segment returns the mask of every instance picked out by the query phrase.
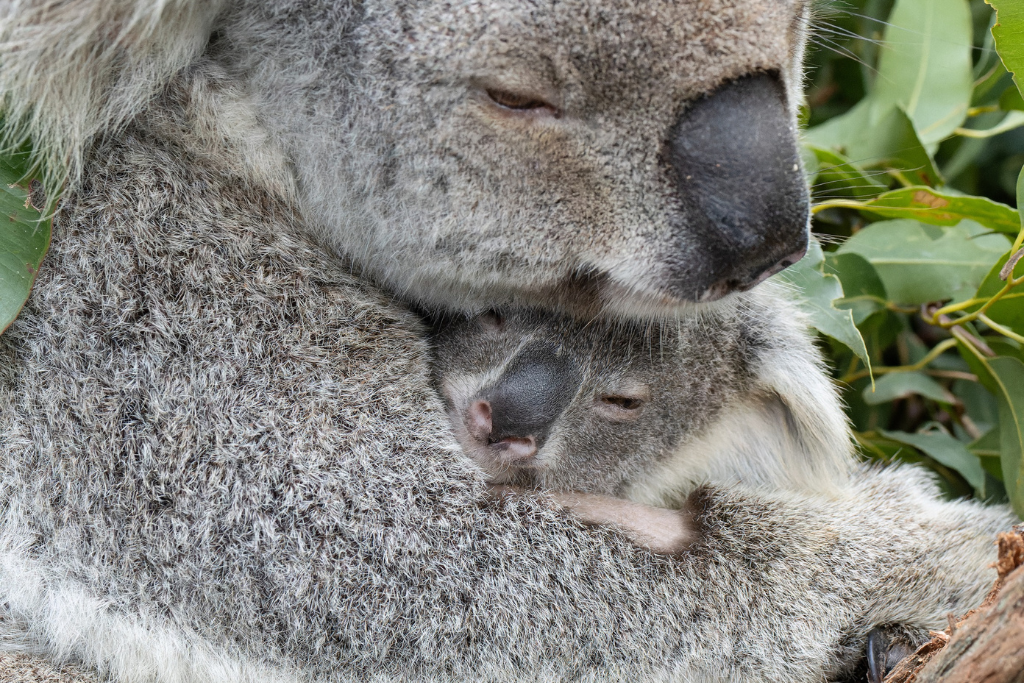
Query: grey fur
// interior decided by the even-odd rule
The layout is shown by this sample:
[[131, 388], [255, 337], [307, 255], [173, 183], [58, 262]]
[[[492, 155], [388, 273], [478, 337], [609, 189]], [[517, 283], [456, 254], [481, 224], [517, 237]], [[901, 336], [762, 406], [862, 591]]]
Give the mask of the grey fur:
[[[699, 313], [667, 324], [593, 320], [585, 323], [535, 310], [511, 310], [475, 317], [444, 320], [433, 337], [434, 379], [445, 399], [458, 441], [486, 472], [493, 483], [604, 494], [667, 505], [677, 504], [697, 486], [705, 482], [765, 484], [778, 488], [812, 489], [835, 474], [818, 470], [813, 476], [797, 477], [799, 469], [818, 466], [836, 446], [820, 438], [822, 412], [796, 412], [773, 385], [772, 361], [783, 352], [795, 353], [807, 343], [804, 335], [785, 335], [790, 308], [772, 311], [767, 303], [749, 297], [745, 304]], [[536, 350], [572, 368], [571, 376], [548, 380], [565, 382], [565, 400], [550, 417], [538, 454], [522, 467], [508, 467], [468, 431], [470, 405], [500, 388], [506, 369], [539, 361]], [[605, 398], [638, 396], [643, 405], [630, 415], [607, 404]], [[525, 395], [519, 399], [527, 413], [542, 397]]]
[[[33, 0], [0, 2], [0, 93], [9, 116], [52, 159], [70, 161], [73, 172], [54, 227], [54, 243], [25, 311], [0, 341], [0, 639], [6, 647], [77, 660], [120, 681], [197, 681], [602, 679], [817, 681], [849, 668], [872, 624], [897, 621], [931, 626], [980, 598], [988, 582], [988, 540], [1008, 515], [965, 503], [940, 506], [930, 485], [912, 470], [850, 473], [850, 444], [838, 403], [801, 325], [777, 291], [759, 289], [707, 308], [776, 322], [754, 373], [779, 399], [730, 418], [777, 429], [781, 407], [808, 425], [815, 444], [766, 446], [739, 431], [744, 462], [728, 462], [727, 485], [749, 466], [761, 488], [698, 489], [691, 498], [703, 539], [685, 560], [653, 557], [611, 532], [586, 529], [541, 498], [489, 504], [482, 474], [460, 452], [430, 382], [423, 327], [396, 296], [439, 307], [472, 310], [508, 301], [617, 314], [689, 315], [694, 307], [651, 295], [661, 265], [687, 251], [667, 253], [653, 148], [686, 101], [752, 70], [779, 70], [795, 107], [804, 12], [786, 0], [630, 3], [416, 2], [232, 3]], [[581, 126], [565, 138], [535, 128], [483, 128], [444, 114], [466, 90], [445, 74], [475, 61], [503, 72], [518, 54], [528, 63], [547, 45], [577, 45], [591, 73], [596, 127]], [[622, 287], [596, 291], [571, 277], [584, 262], [612, 274]], [[551, 164], [530, 165], [540, 144], [556, 151]]]
[[[769, 340], [779, 321], [750, 318], [743, 309], [692, 316], [672, 324], [636, 324], [602, 321], [581, 322], [535, 310], [512, 309], [472, 317], [458, 316], [441, 319], [433, 336], [434, 380], [446, 403], [457, 439], [499, 491], [542, 489], [586, 522], [616, 527], [639, 545], [668, 555], [683, 552], [696, 540], [696, 531], [687, 513], [673, 513], [700, 483], [760, 482], [777, 489], [792, 488], [778, 454], [784, 450], [767, 446], [758, 458], [742, 446], [750, 442], [789, 443], [792, 450], [811, 449], [801, 459], [812, 462], [821, 444], [809, 436], [818, 425], [802, 421], [757, 373], [765, 366], [760, 357], [781, 340]], [[779, 408], [778, 416], [759, 434], [750, 425], [738, 426], [731, 416], [769, 403]], [[740, 432], [736, 440], [721, 439], [722, 431]], [[952, 563], [946, 571], [955, 576], [963, 568]], [[957, 520], [952, 507], [948, 519]]]

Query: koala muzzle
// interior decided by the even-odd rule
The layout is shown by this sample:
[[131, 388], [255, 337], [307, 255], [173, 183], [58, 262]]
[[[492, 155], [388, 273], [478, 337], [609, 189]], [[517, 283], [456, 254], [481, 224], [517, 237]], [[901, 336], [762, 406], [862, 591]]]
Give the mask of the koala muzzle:
[[667, 256], [672, 281], [668, 287], [676, 296], [693, 301], [713, 301], [733, 291], [748, 289], [799, 260], [807, 252], [810, 198], [798, 152], [796, 131], [787, 106], [785, 89], [777, 77], [760, 73], [733, 81], [709, 96], [693, 103], [677, 122], [667, 144], [667, 156], [675, 175], [681, 207], [673, 242], [675, 253]]
[[547, 438], [555, 422], [562, 414], [579, 388], [581, 377], [574, 364], [565, 356], [558, 353], [556, 347], [546, 344], [532, 344], [525, 347], [507, 366], [500, 378], [491, 386], [481, 392], [470, 404], [464, 417], [467, 429], [472, 438], [487, 448], [494, 458], [508, 464], [524, 463], [533, 457]]

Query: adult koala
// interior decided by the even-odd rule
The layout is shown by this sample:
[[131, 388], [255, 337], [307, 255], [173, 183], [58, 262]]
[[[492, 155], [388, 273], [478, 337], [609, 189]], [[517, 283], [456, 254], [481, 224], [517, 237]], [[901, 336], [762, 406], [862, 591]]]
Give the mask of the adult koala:
[[[978, 549], [1005, 518], [964, 504], [939, 510], [932, 492], [910, 474], [865, 476], [846, 486], [850, 450], [840, 411], [807, 340], [771, 290], [721, 297], [750, 286], [802, 253], [806, 238], [806, 196], [795, 149], [792, 115], [807, 7], [791, 0], [464, 2], [401, 0], [256, 2], [39, 0], [0, 3], [0, 85], [6, 114], [49, 155], [49, 168], [70, 164], [72, 175], [55, 222], [53, 247], [23, 315], [0, 340], [0, 633], [6, 646], [81, 661], [120, 680], [269, 681], [365, 679], [646, 678], [689, 680], [816, 681], [848, 671], [872, 625], [896, 620], [928, 625], [980, 598], [986, 583]], [[702, 305], [758, 318], [778, 316], [777, 336], [748, 339], [763, 359], [764, 402], [738, 409], [762, 418], [731, 434], [735, 460], [763, 490], [701, 488], [687, 501], [700, 537], [685, 557], [651, 557], [612, 532], [589, 530], [536, 499], [488, 505], [481, 476], [456, 449], [441, 404], [429, 387], [421, 323], [396, 297], [425, 307], [468, 310], [515, 301], [586, 315], [691, 315]], [[792, 453], [762, 453], [756, 428], [796, 432]], [[963, 573], [939, 571], [931, 544], [952, 548], [942, 560]]]

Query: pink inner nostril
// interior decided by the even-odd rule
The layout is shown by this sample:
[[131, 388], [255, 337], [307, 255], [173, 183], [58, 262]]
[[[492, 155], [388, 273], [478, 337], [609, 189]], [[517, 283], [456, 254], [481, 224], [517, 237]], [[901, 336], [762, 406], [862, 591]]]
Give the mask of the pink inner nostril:
[[466, 420], [467, 428], [471, 437], [478, 441], [485, 443], [487, 442], [492, 430], [492, 414], [490, 404], [484, 400], [479, 400], [472, 404], [467, 411]]
[[532, 437], [511, 437], [503, 440], [493, 446], [499, 451], [503, 460], [510, 461], [518, 461], [527, 460], [533, 457], [537, 452], [536, 440]]

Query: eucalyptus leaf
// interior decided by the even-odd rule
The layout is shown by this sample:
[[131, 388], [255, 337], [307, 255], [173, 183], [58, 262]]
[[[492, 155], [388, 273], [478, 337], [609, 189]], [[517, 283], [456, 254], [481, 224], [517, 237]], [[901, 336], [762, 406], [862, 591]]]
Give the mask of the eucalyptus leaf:
[[872, 122], [879, 122], [885, 112], [894, 107], [902, 108], [912, 121], [921, 141], [931, 151], [964, 122], [973, 92], [972, 31], [968, 0], [897, 0], [889, 17], [879, 61], [878, 74], [872, 94]]
[[[804, 144], [812, 148], [828, 150], [848, 157], [847, 151], [854, 142], [869, 133], [871, 128], [870, 119], [871, 99], [865, 98], [847, 112], [805, 131], [803, 136]], [[859, 159], [853, 162], [862, 167], [867, 166], [874, 159]]]
[[[1019, 334], [1024, 335], [1024, 284], [1011, 290], [985, 311], [986, 315], [995, 322], [1009, 328]], [[988, 299], [1003, 289], [1006, 283], [1001, 279], [1001, 272], [1011, 254], [1008, 252], [994, 264], [977, 291], [975, 298], [982, 299]], [[970, 312], [977, 311], [983, 304], [979, 304], [966, 310]], [[1017, 272], [1024, 270], [1024, 266], [1018, 265]]]
[[[1001, 451], [1001, 437], [998, 427], [988, 431], [980, 438], [969, 444], [969, 449], [981, 458], [992, 457], [999, 458]], [[1001, 469], [998, 473], [998, 477], [1001, 481], [1003, 475]]]
[[5, 226], [0, 232], [0, 333], [5, 330], [17, 316], [28, 296], [49, 245], [51, 230], [49, 221], [41, 220], [43, 207], [33, 206], [31, 199], [31, 183], [26, 178], [28, 170], [26, 154], [9, 154], [0, 156], [0, 225]]
[[870, 368], [870, 360], [866, 346], [849, 310], [841, 310], [833, 305], [834, 301], [843, 297], [843, 289], [840, 281], [835, 275], [824, 273], [824, 256], [819, 243], [812, 238], [806, 256], [800, 261], [772, 278], [786, 284], [795, 291], [797, 303], [817, 330], [845, 345]]
[[1021, 226], [1020, 215], [1013, 207], [982, 197], [961, 195], [922, 186], [904, 188], [882, 194], [871, 200], [859, 202], [843, 201], [844, 208], [853, 208], [889, 218], [910, 218], [933, 225], [954, 226], [964, 219], [970, 219], [992, 230], [1017, 235]]
[[816, 197], [847, 197], [858, 199], [877, 196], [887, 190], [887, 185], [878, 180], [879, 172], [867, 172], [854, 165], [849, 159], [838, 153], [828, 149], [808, 145], [804, 147], [815, 159], [817, 172], [813, 188]]
[[964, 137], [981, 139], [994, 137], [1018, 128], [1024, 127], [1024, 111], [1010, 111], [1002, 120], [1001, 122], [990, 128], [977, 130], [979, 129], [957, 128], [956, 133]]
[[1011, 501], [1018, 514], [1024, 518], [1024, 471], [1022, 471], [1022, 458], [1024, 458], [1024, 363], [1015, 358], [1001, 357], [989, 360], [989, 366], [999, 385], [1001, 456], [1004, 483]]
[[[987, 75], [975, 84], [971, 102], [971, 106], [979, 106], [987, 104], [996, 104], [1006, 111], [1013, 109], [1013, 107], [1003, 107], [998, 103], [1007, 90], [1014, 92], [1018, 91], [1013, 82], [1012, 74], [1006, 71], [998, 57], [995, 55], [996, 64]], [[994, 54], [994, 48], [989, 48]]]
[[950, 435], [938, 431], [914, 433], [881, 430], [881, 433], [887, 438], [914, 447], [940, 463], [958, 472], [984, 498], [985, 476], [979, 457], [970, 451], [967, 446]]
[[871, 386], [866, 387], [861, 395], [867, 405], [877, 405], [914, 395], [918, 395], [945, 404], [952, 404], [956, 402], [955, 397], [940, 384], [930, 377], [922, 372], [901, 372], [886, 374], [876, 379], [873, 392]]
[[911, 120], [903, 110], [897, 107], [889, 110], [887, 114], [881, 117], [870, 133], [862, 135], [853, 141], [849, 147], [848, 154], [854, 160], [874, 160], [876, 165], [887, 167], [901, 171], [907, 178], [916, 183], [932, 186], [942, 185], [943, 181], [929, 152], [920, 138]]
[[997, 22], [991, 30], [995, 40], [996, 49], [1006, 69], [1014, 74], [1014, 79], [1020, 92], [1024, 92], [1024, 4], [1019, 0], [985, 0], [997, 11]]
[[962, 355], [985, 386], [995, 395], [999, 405], [1000, 456], [1005, 487], [1013, 507], [1019, 516], [1024, 517], [1024, 472], [1021, 467], [1024, 456], [1024, 362], [1014, 357], [1005, 357], [988, 358], [972, 345], [960, 343], [958, 347]]
[[851, 310], [854, 321], [858, 326], [871, 315], [884, 308], [889, 300], [883, 284], [873, 266], [860, 255], [852, 253], [826, 254], [825, 272], [835, 274], [840, 280], [844, 294], [843, 298], [835, 300], [834, 304], [837, 308]]
[[954, 298], [966, 290], [974, 292], [1010, 244], [1004, 235], [987, 233], [983, 227], [968, 220], [949, 228], [937, 228], [906, 219], [873, 223], [846, 241], [836, 252], [857, 254], [869, 261], [877, 272], [891, 300], [903, 304], [918, 304]]
[[1009, 87], [1004, 90], [999, 99], [999, 108], [1005, 111], [1024, 111], [1024, 97], [1016, 87]]
[[873, 108], [872, 103], [868, 97], [845, 114], [807, 131], [804, 136], [806, 144], [825, 149], [844, 155], [860, 168], [888, 168], [902, 173], [914, 183], [932, 186], [942, 185], [943, 181], [928, 151], [918, 136], [913, 123], [904, 111], [898, 107], [892, 107], [875, 121], [872, 114]]
[[1019, 172], [1016, 188], [1016, 195], [1018, 210], [1020, 214], [1020, 221], [1022, 229], [1024, 229], [1024, 168]]

